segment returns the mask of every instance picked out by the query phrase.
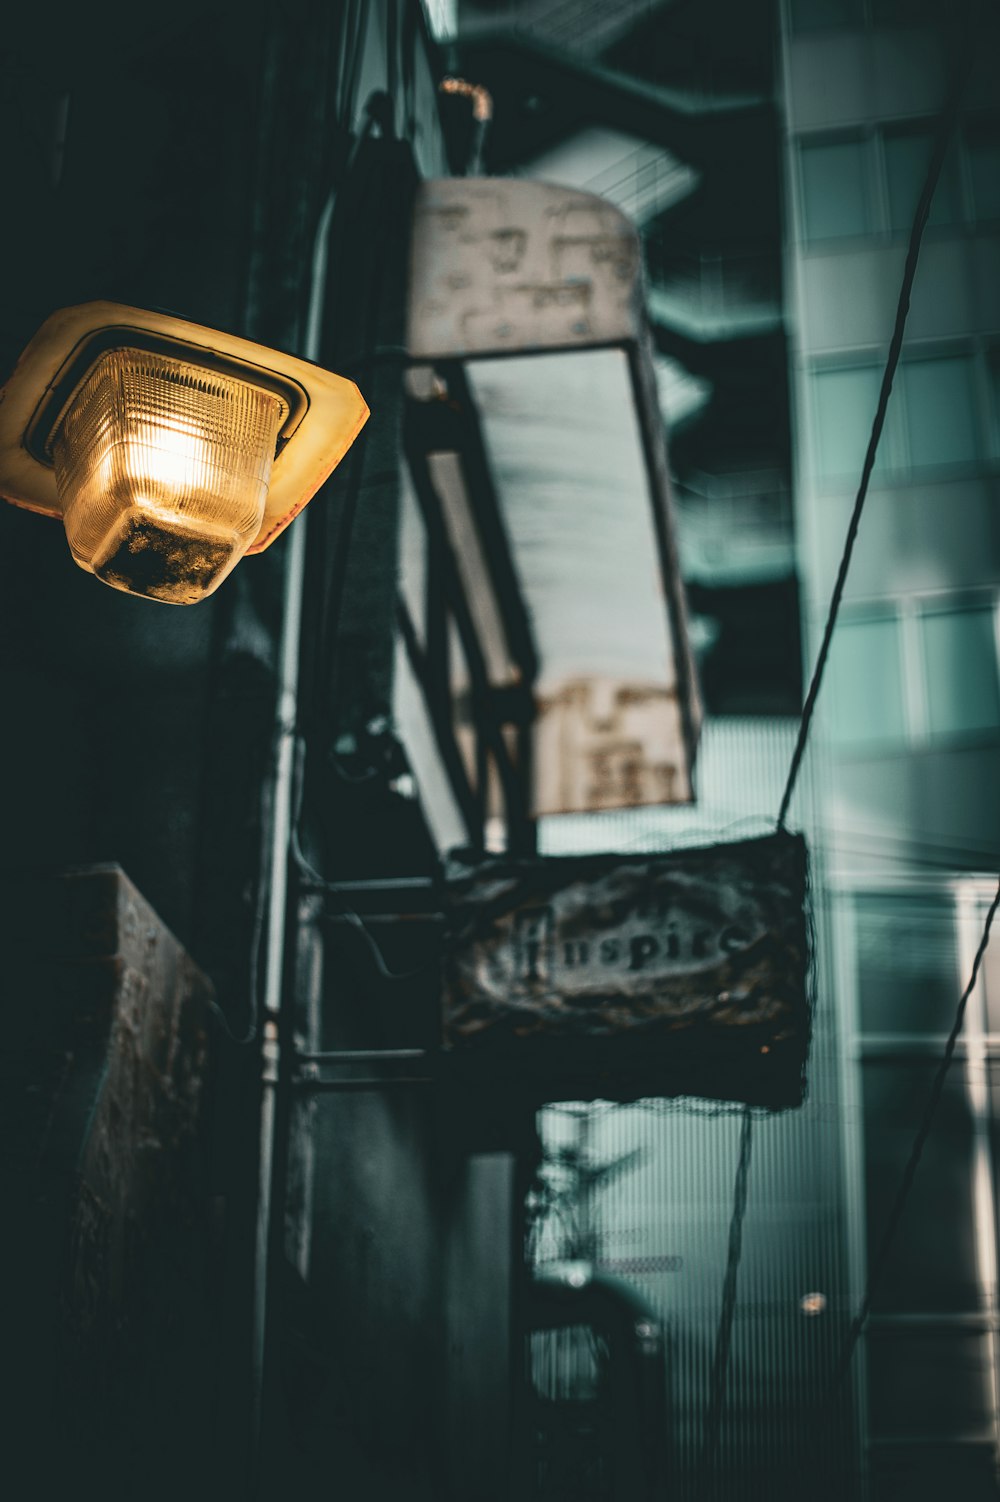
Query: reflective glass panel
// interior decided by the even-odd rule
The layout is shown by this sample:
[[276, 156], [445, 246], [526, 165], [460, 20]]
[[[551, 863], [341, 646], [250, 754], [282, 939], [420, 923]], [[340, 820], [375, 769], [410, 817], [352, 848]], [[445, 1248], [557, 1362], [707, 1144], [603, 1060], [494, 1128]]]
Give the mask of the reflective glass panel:
[[807, 241], [864, 235], [872, 230], [865, 177], [866, 144], [860, 140], [804, 145], [801, 150], [804, 230]]
[[953, 1021], [959, 986], [954, 909], [949, 900], [899, 894], [859, 893], [854, 899], [860, 1030], [867, 1033], [947, 1034]]
[[877, 26], [886, 25], [922, 25], [935, 20], [938, 15], [941, 0], [870, 0], [873, 21]]
[[890, 1330], [874, 1327], [868, 1335], [867, 1346], [871, 1426], [874, 1436], [890, 1438], [915, 1435], [941, 1437], [988, 1432], [990, 1421], [989, 1337], [982, 1331], [898, 1327]]
[[792, 29], [798, 33], [822, 28], [854, 25], [862, 18], [861, 0], [790, 0], [790, 10]]
[[893, 616], [881, 619], [842, 621], [834, 635], [829, 664], [827, 723], [833, 738], [842, 745], [860, 747], [901, 740], [906, 733], [898, 621]]
[[[948, 1077], [920, 1163], [873, 1302], [876, 1310], [911, 1311], [976, 1311], [980, 1301], [973, 1216], [972, 1129], [964, 1071], [957, 1061]], [[869, 1261], [877, 1251], [931, 1086], [936, 1061], [917, 1062], [867, 1059], [863, 1066]]]
[[[930, 162], [933, 146], [932, 132], [887, 133], [884, 145], [891, 230], [895, 232], [909, 233]], [[960, 224], [962, 218], [961, 184], [956, 153], [953, 149], [948, 152], [932, 199], [928, 223], [934, 225]]]
[[[859, 480], [877, 406], [882, 374], [877, 366], [820, 370], [814, 374], [814, 400], [816, 423], [816, 467], [819, 479], [856, 485]], [[894, 415], [890, 404], [889, 419], [881, 437], [874, 470], [876, 476], [888, 470], [894, 431]]]
[[972, 359], [966, 355], [905, 362], [900, 367], [899, 377], [905, 404], [909, 459], [913, 467], [943, 466], [975, 462], [978, 456], [975, 410], [976, 400]]
[[932, 734], [956, 734], [994, 729], [1000, 725], [1000, 685], [998, 681], [996, 639], [994, 613], [989, 607], [962, 611], [937, 611], [925, 613], [920, 620], [929, 729]]
[[966, 147], [972, 190], [974, 210], [977, 221], [1000, 219], [1000, 121], [991, 120], [974, 123], [966, 130]]

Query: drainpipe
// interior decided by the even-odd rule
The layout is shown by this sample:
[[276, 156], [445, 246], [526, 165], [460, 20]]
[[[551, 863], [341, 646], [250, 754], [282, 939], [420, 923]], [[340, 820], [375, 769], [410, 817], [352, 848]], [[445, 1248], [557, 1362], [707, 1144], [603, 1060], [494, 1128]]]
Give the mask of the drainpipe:
[[[295, 945], [297, 930], [297, 890], [289, 891], [290, 855], [297, 776], [298, 701], [307, 517], [289, 529], [285, 564], [275, 728], [275, 750], [267, 876], [269, 897], [266, 924], [266, 957], [261, 1000], [262, 1036], [262, 1075], [258, 1193], [256, 1226], [252, 1350], [252, 1443], [255, 1475], [258, 1471], [262, 1443], [271, 1291], [282, 1252], [285, 1163], [293, 1048]], [[320, 217], [314, 241], [304, 355], [308, 360], [319, 363], [321, 327], [329, 258], [329, 236], [334, 204], [332, 192]]]

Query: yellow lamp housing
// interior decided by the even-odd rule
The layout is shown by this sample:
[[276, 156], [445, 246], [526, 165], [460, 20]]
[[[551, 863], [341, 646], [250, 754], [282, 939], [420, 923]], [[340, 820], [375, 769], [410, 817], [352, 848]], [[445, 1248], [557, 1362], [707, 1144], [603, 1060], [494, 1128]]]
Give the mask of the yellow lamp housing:
[[192, 604], [214, 591], [244, 554], [263, 551], [310, 500], [348, 450], [370, 413], [353, 382], [291, 356], [163, 314], [100, 302], [62, 310], [49, 318], [28, 346], [0, 397], [0, 494], [14, 504], [63, 519], [74, 560], [108, 584], [129, 593], [177, 604]]

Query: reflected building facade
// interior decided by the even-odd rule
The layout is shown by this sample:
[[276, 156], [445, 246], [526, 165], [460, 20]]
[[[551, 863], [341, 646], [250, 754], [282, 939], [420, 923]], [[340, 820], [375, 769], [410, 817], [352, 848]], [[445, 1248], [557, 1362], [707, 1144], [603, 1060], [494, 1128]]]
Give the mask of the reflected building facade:
[[[987, 68], [974, 66], [924, 237], [904, 347], [806, 764], [790, 819], [810, 834], [818, 947], [810, 1094], [801, 1111], [758, 1123], [723, 1423], [712, 1456], [704, 1452], [706, 1402], [725, 1270], [739, 1125], [724, 1115], [705, 1120], [683, 1102], [542, 1114], [549, 1161], [581, 1167], [577, 1224], [594, 1265], [642, 1290], [670, 1330], [671, 1443], [680, 1486], [710, 1478], [720, 1498], [792, 1496], [822, 1473], [833, 1497], [995, 1496], [998, 1454], [997, 1145], [993, 1116], [1000, 1039], [998, 967], [988, 954], [921, 1168], [848, 1380], [831, 1399], [829, 1377], [862, 1293], [993, 894], [1000, 827], [997, 477], [1000, 451], [1000, 121]], [[778, 4], [459, 7], [463, 67], [494, 90], [498, 106], [491, 167], [583, 186], [612, 198], [640, 224], [688, 586], [707, 708], [695, 808], [542, 821], [542, 850], [651, 849], [765, 828], [778, 809], [806, 677], [816, 656], [879, 393], [913, 216], [961, 43], [962, 18], [920, 0], [783, 0]], [[535, 1229], [538, 1266], [564, 1258], [574, 1238], [551, 1219]], [[978, 56], [996, 49], [987, 19]]]
[[[997, 379], [1000, 326], [1000, 120], [988, 71], [973, 66], [924, 234], [903, 348], [820, 703], [823, 795], [818, 835], [828, 892], [832, 970], [844, 1059], [842, 1112], [852, 1297], [857, 1302], [872, 1264], [994, 892], [1000, 813], [996, 772], [1000, 735], [998, 670]], [[815, 657], [877, 401], [910, 232], [942, 108], [963, 49], [963, 16], [932, 5], [881, 0], [788, 0], [781, 45], [786, 125], [786, 273], [792, 319], [796, 513], [807, 662]], [[991, 1098], [997, 1073], [996, 967], [988, 958], [985, 979], [971, 996], [959, 1046], [911, 1196], [878, 1288], [858, 1365], [862, 1450], [875, 1496], [932, 1497], [949, 1485], [971, 1499], [997, 1494], [997, 1147]], [[996, 48], [996, 30], [983, 10], [975, 45], [980, 57]]]

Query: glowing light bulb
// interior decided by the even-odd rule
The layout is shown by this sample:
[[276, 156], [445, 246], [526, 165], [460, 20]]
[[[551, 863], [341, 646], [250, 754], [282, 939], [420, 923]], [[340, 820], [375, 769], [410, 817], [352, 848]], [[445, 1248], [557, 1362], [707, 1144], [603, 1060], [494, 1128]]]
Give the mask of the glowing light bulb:
[[92, 302], [52, 312], [26, 347], [0, 393], [0, 499], [63, 522], [75, 562], [118, 590], [176, 604], [193, 604], [217, 588], [244, 553], [258, 554], [270, 547], [321, 488], [354, 442], [370, 414], [355, 383], [287, 353], [171, 315], [108, 302]]
[[62, 420], [53, 443], [53, 457], [68, 539], [75, 561], [114, 587], [171, 603], [192, 603], [212, 592], [237, 563], [260, 530], [278, 434], [288, 408], [275, 393], [178, 358], [129, 348], [105, 353], [94, 365]]

